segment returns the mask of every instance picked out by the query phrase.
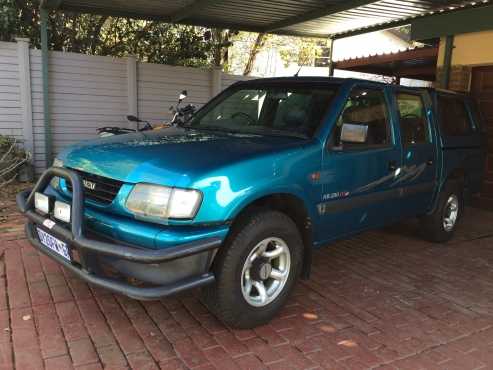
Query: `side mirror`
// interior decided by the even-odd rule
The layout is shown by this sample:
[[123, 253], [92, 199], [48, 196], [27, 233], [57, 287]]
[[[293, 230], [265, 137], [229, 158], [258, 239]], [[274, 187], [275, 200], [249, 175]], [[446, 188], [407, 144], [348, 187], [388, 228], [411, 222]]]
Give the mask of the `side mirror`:
[[179, 97], [179, 100], [180, 102], [184, 100], [187, 96], [188, 94], [186, 90], [184, 90], [180, 93]]
[[140, 120], [135, 116], [131, 115], [127, 115], [126, 117], [128, 121], [133, 122], [140, 122]]
[[341, 131], [341, 143], [364, 143], [367, 141], [368, 129], [368, 125], [363, 123], [359, 124], [353, 124], [343, 123]]

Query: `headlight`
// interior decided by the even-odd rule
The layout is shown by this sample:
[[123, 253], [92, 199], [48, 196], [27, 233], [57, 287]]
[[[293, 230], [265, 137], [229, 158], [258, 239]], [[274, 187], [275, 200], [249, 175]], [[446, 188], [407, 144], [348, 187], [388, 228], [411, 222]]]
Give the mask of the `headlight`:
[[126, 206], [130, 211], [139, 216], [165, 219], [169, 218], [176, 219], [191, 219], [195, 217], [202, 199], [201, 193], [198, 190], [173, 188], [162, 186], [146, 184], [136, 184], [127, 199]]
[[[59, 182], [60, 178], [58, 177], [53, 177], [50, 183], [51, 186], [56, 189], [59, 189]], [[64, 164], [63, 161], [57, 158], [55, 158], [53, 162], [52, 167], [63, 167]]]
[[53, 202], [53, 198], [46, 195], [42, 193], [36, 192], [34, 195], [35, 205], [35, 209], [39, 211], [43, 214], [49, 214], [50, 211], [52, 207]]
[[71, 207], [69, 204], [59, 201], [55, 201], [54, 206], [54, 211], [53, 213], [55, 218], [70, 224], [71, 216]]

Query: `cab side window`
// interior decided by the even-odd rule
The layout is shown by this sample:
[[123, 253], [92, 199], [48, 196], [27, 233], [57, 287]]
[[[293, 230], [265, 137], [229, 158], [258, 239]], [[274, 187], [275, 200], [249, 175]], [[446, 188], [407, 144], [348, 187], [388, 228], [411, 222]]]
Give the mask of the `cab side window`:
[[450, 96], [439, 94], [437, 98], [438, 99], [439, 123], [444, 136], [464, 136], [471, 135], [474, 130], [464, 101], [461, 97]]
[[430, 138], [428, 122], [422, 97], [418, 95], [406, 93], [397, 93], [396, 95], [399, 117], [400, 128], [402, 144], [406, 146], [430, 142]]
[[338, 120], [333, 132], [331, 145], [333, 150], [364, 150], [374, 148], [384, 147], [391, 144], [391, 134], [388, 111], [387, 105], [383, 90], [377, 89], [355, 88], [352, 91]]

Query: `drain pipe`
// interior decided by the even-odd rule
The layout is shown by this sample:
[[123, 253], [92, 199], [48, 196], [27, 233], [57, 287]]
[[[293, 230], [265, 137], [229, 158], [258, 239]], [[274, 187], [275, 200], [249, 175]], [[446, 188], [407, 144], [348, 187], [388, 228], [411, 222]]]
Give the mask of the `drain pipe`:
[[41, 5], [40, 11], [41, 25], [41, 50], [42, 72], [43, 109], [44, 115], [44, 135], [45, 157], [46, 167], [50, 166], [53, 159], [52, 146], [52, 138], [51, 123], [49, 101], [49, 85], [48, 62], [49, 55], [48, 52], [48, 21], [49, 11]]
[[49, 66], [49, 35], [48, 31], [49, 13], [49, 9], [57, 9], [61, 4], [63, 0], [41, 0], [40, 5], [41, 56], [42, 72], [43, 109], [44, 127], [44, 135], [45, 157], [46, 167], [50, 167], [53, 159], [53, 145], [51, 123], [51, 118], [49, 102], [49, 74], [48, 70]]

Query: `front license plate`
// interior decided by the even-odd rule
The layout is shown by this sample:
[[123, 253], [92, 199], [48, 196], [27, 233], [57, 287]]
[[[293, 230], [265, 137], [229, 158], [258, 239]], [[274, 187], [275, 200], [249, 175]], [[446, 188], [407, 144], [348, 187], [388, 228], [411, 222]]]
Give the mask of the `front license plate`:
[[56, 238], [39, 228], [37, 228], [38, 235], [40, 240], [43, 245], [55, 252], [69, 261], [71, 260], [69, 253], [69, 249], [66, 243]]

